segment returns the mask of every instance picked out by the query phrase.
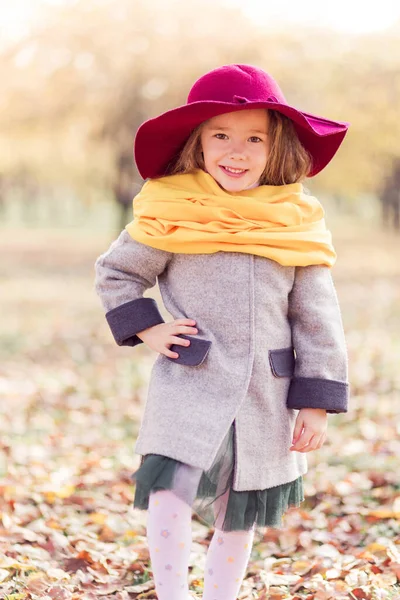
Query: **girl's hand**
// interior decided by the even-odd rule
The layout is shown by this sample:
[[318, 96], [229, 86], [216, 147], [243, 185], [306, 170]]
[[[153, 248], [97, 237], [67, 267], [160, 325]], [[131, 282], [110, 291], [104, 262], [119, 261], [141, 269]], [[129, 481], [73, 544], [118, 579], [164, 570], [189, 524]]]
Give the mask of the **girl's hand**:
[[177, 336], [179, 334], [194, 334], [198, 333], [198, 329], [192, 326], [196, 324], [196, 321], [188, 318], [181, 318], [173, 321], [156, 325], [146, 329], [136, 334], [141, 340], [154, 350], [171, 358], [178, 358], [180, 354], [170, 351], [169, 349], [172, 344], [176, 344], [184, 346], [189, 346], [191, 341]]
[[309, 452], [313, 450], [318, 449], [322, 446], [326, 438], [327, 424], [327, 413], [325, 409], [304, 408], [299, 410], [294, 428], [292, 445], [289, 450], [301, 452]]

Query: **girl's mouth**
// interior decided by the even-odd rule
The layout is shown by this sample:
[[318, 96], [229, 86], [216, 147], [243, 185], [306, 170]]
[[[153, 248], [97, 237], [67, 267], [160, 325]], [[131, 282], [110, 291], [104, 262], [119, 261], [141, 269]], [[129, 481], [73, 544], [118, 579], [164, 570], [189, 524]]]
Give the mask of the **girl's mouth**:
[[244, 175], [248, 170], [246, 169], [236, 169], [219, 165], [220, 167], [223, 171], [225, 173], [231, 177], [236, 178], [238, 178]]

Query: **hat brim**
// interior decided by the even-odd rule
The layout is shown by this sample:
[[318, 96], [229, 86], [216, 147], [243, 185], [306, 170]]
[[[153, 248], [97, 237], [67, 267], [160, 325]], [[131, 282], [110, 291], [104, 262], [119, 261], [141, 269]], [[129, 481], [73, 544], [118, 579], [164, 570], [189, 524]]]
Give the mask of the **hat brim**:
[[258, 108], [273, 109], [287, 116], [292, 120], [300, 141], [312, 157], [313, 165], [308, 177], [313, 177], [318, 173], [330, 162], [337, 151], [345, 136], [349, 126], [347, 122], [335, 121], [300, 111], [292, 106], [271, 101], [248, 102], [237, 104], [215, 101], [200, 101], [184, 105], [170, 110], [144, 122], [139, 128], [135, 137], [134, 146], [134, 156], [138, 170], [143, 179], [165, 176], [169, 167], [183, 147], [192, 131], [201, 123], [211, 118], [225, 113]]

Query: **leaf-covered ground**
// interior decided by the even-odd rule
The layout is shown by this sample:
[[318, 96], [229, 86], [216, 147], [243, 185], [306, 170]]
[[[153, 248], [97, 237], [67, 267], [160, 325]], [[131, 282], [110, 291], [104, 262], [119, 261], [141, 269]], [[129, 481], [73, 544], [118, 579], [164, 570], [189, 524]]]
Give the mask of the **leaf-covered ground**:
[[[154, 353], [143, 345], [133, 350], [115, 346], [93, 287], [94, 259], [107, 248], [113, 236], [77, 231], [7, 230], [1, 232], [0, 381], [0, 597], [12, 599], [155, 599], [146, 538], [146, 513], [132, 509], [134, 488], [129, 476], [138, 467], [139, 457], [133, 452]], [[268, 529], [263, 537], [257, 536], [239, 598], [327, 600], [333, 598], [400, 599], [400, 421], [399, 417], [400, 359], [400, 237], [351, 222], [337, 222], [332, 229], [339, 258], [333, 272], [342, 308], [350, 359], [351, 400], [349, 413], [329, 416], [328, 439], [320, 450], [307, 454], [310, 469], [305, 478], [306, 501], [286, 514], [284, 529]], [[192, 594], [201, 599], [204, 558], [213, 532], [193, 516], [193, 542], [189, 577]]]

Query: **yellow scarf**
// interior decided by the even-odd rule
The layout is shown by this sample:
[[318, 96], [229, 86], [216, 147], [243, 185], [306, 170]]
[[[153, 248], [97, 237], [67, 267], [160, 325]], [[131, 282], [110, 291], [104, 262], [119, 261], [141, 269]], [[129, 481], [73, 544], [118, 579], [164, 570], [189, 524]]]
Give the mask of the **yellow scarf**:
[[172, 175], [146, 181], [141, 190], [133, 199], [134, 220], [125, 227], [132, 238], [151, 247], [177, 253], [214, 253], [220, 251], [249, 253], [269, 258], [285, 266], [326, 265], [332, 267], [336, 260], [336, 254], [332, 245], [331, 234], [326, 228], [323, 208], [317, 199], [304, 193], [302, 183], [296, 183], [277, 186], [265, 185], [239, 192], [228, 192], [221, 188], [211, 175], [197, 168], [193, 173]]

